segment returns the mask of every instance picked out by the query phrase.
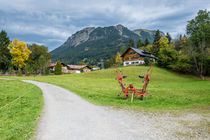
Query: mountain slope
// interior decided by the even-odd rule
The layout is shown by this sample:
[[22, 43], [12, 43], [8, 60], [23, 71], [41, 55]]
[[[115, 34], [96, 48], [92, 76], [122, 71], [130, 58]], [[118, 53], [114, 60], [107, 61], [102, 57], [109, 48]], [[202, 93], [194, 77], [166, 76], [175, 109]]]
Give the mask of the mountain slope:
[[109, 58], [113, 55], [114, 55], [119, 51], [120, 51], [123, 45], [127, 45], [130, 39], [132, 39], [136, 42], [139, 39], [144, 40], [147, 38], [151, 41], [153, 41], [155, 31], [144, 30], [140, 29], [141, 30], [135, 30], [134, 32], [125, 27], [121, 25], [115, 25], [117, 26], [101, 27], [96, 27], [98, 28], [92, 27], [84, 28], [84, 29], [77, 32], [68, 38], [66, 42], [62, 45], [51, 52], [52, 54], [52, 60], [55, 61], [61, 61], [70, 64], [76, 64], [82, 61], [90, 65], [98, 65], [101, 59], [105, 59]]
[[[154, 39], [155, 35], [155, 32], [157, 32], [153, 30], [141, 29], [137, 29], [132, 31], [141, 37], [141, 41], [142, 39], [144, 41], [146, 38], [152, 43]], [[164, 33], [160, 31], [160, 35], [163, 36], [164, 36]]]

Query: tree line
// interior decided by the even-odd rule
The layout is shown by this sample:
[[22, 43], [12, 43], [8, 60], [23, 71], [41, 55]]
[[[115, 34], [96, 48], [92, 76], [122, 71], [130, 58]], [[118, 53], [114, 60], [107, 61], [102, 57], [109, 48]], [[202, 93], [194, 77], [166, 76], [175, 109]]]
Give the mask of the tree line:
[[[204, 10], [200, 10], [195, 18], [189, 21], [186, 27], [186, 35], [180, 35], [177, 39], [173, 39], [168, 32], [165, 36], [161, 36], [159, 30], [156, 31], [153, 43], [150, 43], [147, 38], [144, 42], [139, 39], [135, 46], [134, 40], [131, 39], [128, 44], [128, 47], [122, 45], [121, 50], [117, 55], [107, 60], [105, 66], [108, 67], [114, 66], [117, 64], [117, 58], [129, 47], [133, 47], [138, 48], [144, 50], [144, 49], [150, 52], [157, 57], [156, 65], [160, 67], [172, 70], [178, 72], [186, 74], [191, 74], [199, 76], [204, 81], [205, 77], [210, 75], [210, 11]], [[145, 59], [145, 62], [149, 60], [150, 59]], [[149, 62], [145, 63], [149, 65]], [[118, 63], [119, 66], [119, 63], [121, 60]]]
[[5, 73], [12, 74], [17, 74], [21, 75], [23, 73], [27, 75], [34, 74], [48, 74], [49, 72], [48, 66], [49, 68], [51, 54], [48, 52], [48, 48], [46, 46], [42, 45], [32, 44], [33, 45], [28, 45], [24, 42], [17, 39], [12, 40], [11, 42], [9, 38], [7, 35], [6, 31], [2, 30], [0, 33], [0, 73], [5, 74]]

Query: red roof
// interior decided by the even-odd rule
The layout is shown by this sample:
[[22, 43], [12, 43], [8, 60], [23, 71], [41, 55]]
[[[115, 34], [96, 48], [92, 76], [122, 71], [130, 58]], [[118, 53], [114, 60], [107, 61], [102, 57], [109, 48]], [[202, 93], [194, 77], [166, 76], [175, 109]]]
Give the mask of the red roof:
[[68, 66], [70, 69], [79, 70], [86, 67], [90, 67], [86, 65], [68, 65]]
[[54, 66], [58, 63], [52, 63], [51, 62], [50, 67], [56, 67]]
[[[52, 63], [51, 62], [50, 67], [55, 67], [57, 63], [56, 61], [55, 63]], [[61, 62], [61, 63], [63, 66], [67, 66], [65, 63]]]

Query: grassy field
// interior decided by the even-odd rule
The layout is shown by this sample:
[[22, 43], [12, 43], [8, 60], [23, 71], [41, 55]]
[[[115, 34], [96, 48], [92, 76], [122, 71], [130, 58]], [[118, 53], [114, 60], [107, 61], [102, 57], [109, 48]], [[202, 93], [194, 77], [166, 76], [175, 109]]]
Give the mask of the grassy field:
[[31, 84], [19, 81], [20, 80], [8, 80], [0, 79], [0, 139], [3, 140], [27, 140], [31, 138], [31, 137], [34, 133], [43, 105], [43, 98], [41, 90], [37, 87]]
[[[149, 96], [143, 101], [138, 100], [134, 98], [134, 102], [132, 103], [128, 100], [123, 99], [123, 96], [117, 96], [120, 90], [119, 84], [115, 78], [114, 69], [110, 69], [79, 74], [71, 74], [56, 76], [48, 76], [26, 77], [16, 77], [19, 79], [29, 79], [54, 84], [70, 90], [71, 91], [76, 93], [82, 97], [93, 103], [98, 105], [102, 105], [120, 107], [144, 108], [145, 109], [184, 109], [196, 109], [194, 108], [204, 109], [202, 108], [208, 109], [210, 104], [210, 81], [202, 81], [198, 79], [188, 76], [179, 75], [160, 68], [154, 67], [153, 73], [148, 88], [149, 93], [153, 95], [150, 98]], [[126, 83], [134, 83], [134, 86], [141, 88], [143, 84], [141, 79], [138, 78], [138, 75], [145, 73], [148, 67], [142, 66], [135, 66], [131, 67], [123, 67], [121, 68], [125, 75], [129, 76], [125, 79]]]

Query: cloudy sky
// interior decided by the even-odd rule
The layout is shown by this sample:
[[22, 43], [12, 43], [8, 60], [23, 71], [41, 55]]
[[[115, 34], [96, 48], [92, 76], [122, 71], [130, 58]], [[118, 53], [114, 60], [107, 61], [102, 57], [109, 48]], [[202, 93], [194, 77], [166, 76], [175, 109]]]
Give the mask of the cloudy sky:
[[118, 24], [122, 24], [132, 30], [141, 28], [154, 30], [159, 29], [164, 32], [169, 32], [174, 38], [179, 34], [184, 34], [187, 21], [195, 17], [197, 13], [200, 9], [206, 9], [210, 10], [210, 0], [0, 0], [0, 30], [5, 29], [11, 39], [17, 38], [28, 43], [36, 43], [46, 45], [51, 50], [59, 46], [71, 35], [85, 27], [90, 26], [109, 26]]

